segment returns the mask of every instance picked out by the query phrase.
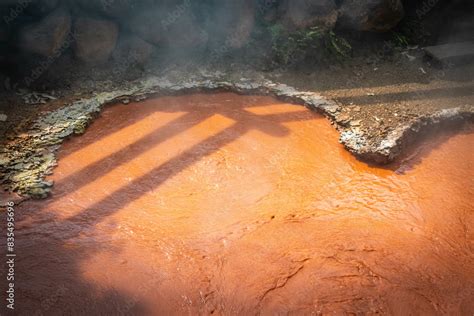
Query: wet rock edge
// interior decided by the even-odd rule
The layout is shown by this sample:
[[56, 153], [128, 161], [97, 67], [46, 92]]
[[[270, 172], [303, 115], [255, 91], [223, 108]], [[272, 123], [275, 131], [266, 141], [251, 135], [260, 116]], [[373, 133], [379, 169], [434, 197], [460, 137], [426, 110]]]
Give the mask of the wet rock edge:
[[214, 92], [225, 91], [239, 93], [272, 96], [287, 102], [303, 105], [327, 117], [340, 133], [340, 141], [346, 149], [360, 159], [369, 162], [379, 164], [388, 164], [402, 155], [407, 144], [412, 143], [419, 133], [444, 123], [457, 124], [474, 118], [474, 106], [444, 109], [416, 119], [394, 129], [382, 139], [373, 138], [365, 131], [338, 123], [337, 116], [342, 106], [314, 92], [300, 91], [290, 86], [266, 80], [252, 80], [242, 79], [236, 82], [215, 78], [203, 78], [177, 82], [164, 78], [150, 77], [129, 83], [122, 88], [107, 92], [97, 93], [92, 97], [76, 101], [41, 117], [34, 122], [26, 133], [16, 135], [4, 148], [0, 149], [0, 181], [5, 190], [17, 193], [24, 197], [47, 198], [53, 184], [45, 180], [46, 176], [51, 174], [57, 163], [56, 154], [62, 142], [70, 136], [84, 133], [88, 125], [100, 112], [105, 105], [121, 102], [138, 101], [154, 96], [178, 95], [196, 92]]

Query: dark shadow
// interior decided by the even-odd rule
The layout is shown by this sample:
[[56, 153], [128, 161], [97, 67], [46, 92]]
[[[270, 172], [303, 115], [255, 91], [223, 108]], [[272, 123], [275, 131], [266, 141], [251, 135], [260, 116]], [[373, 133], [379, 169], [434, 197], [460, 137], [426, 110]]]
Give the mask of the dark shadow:
[[[131, 121], [128, 117], [124, 117], [120, 120], [115, 120], [109, 124], [107, 129], [102, 129], [93, 137], [95, 138], [87, 139], [81, 137], [84, 147], [96, 142], [131, 125], [132, 124], [146, 118], [147, 116], [157, 112], [161, 112], [170, 113], [183, 111], [183, 109], [175, 100], [176, 96], [186, 97], [188, 94], [179, 93], [175, 96], [172, 95], [168, 96], [155, 95], [157, 96], [150, 95], [148, 99], [140, 102], [140, 107], [151, 107], [150, 111], [140, 111]], [[269, 97], [267, 102], [263, 102], [263, 104], [259, 98], [260, 103], [256, 105], [251, 102], [253, 96], [249, 95], [245, 104], [236, 105], [236, 108], [249, 108], [257, 106], [263, 106], [270, 105], [273, 103]], [[156, 96], [167, 101], [166, 106], [157, 106], [153, 104], [153, 100]], [[217, 91], [196, 91], [201, 95], [217, 95], [227, 92]], [[98, 115], [103, 116], [104, 110], [118, 106], [118, 102], [108, 103], [103, 106], [103, 111]], [[72, 150], [67, 153], [72, 154], [76, 150]], [[100, 117], [103, 122], [105, 117]], [[95, 121], [91, 123], [95, 125]]]
[[[282, 123], [294, 120], [299, 121], [308, 119], [307, 114], [307, 109], [297, 112], [278, 114], [270, 114], [261, 116], [253, 114], [238, 106], [233, 106], [233, 111], [215, 111], [215, 113], [209, 113], [205, 111], [198, 113], [194, 111], [187, 113], [157, 129], [133, 143], [105, 157], [81, 170], [70, 175], [55, 185], [60, 188], [65, 184], [70, 183], [74, 183], [74, 190], [78, 190], [83, 186], [101, 177], [105, 174], [134, 159], [144, 152], [166, 140], [171, 138], [189, 129], [210, 117], [217, 114], [226, 116], [235, 121], [248, 124], [248, 122], [256, 122], [269, 119], [273, 122], [277, 122]], [[278, 137], [285, 136], [288, 132], [286, 128], [281, 125], [276, 125], [269, 127], [264, 124], [261, 125], [255, 124], [254, 128], [273, 136]], [[228, 132], [237, 133], [240, 128], [238, 124]], [[270, 105], [265, 103], [263, 106]], [[161, 106], [157, 110], [161, 110]]]
[[[41, 222], [35, 222], [31, 225], [22, 223], [43, 210], [43, 205], [37, 201], [28, 201], [16, 207], [15, 221], [18, 223], [15, 228], [15, 269], [14, 273], [15, 303], [15, 311], [6, 308], [6, 300], [7, 282], [2, 282], [1, 288], [2, 296], [1, 315], [99, 315], [142, 315], [150, 312], [142, 304], [129, 294], [115, 290], [101, 291], [100, 297], [94, 293], [97, 289], [83, 279], [80, 262], [95, 254], [84, 248], [68, 249], [66, 244], [68, 239], [76, 237], [81, 233], [74, 230], [68, 231], [69, 226], [53, 216], [49, 216]], [[6, 249], [5, 238], [2, 238], [0, 255], [6, 259]], [[4, 263], [1, 270], [0, 277], [6, 281], [8, 272]], [[2, 218], [2, 232], [6, 232], [6, 221]], [[104, 248], [108, 246], [98, 245], [98, 248]], [[38, 228], [46, 230], [39, 233]], [[60, 234], [56, 233], [59, 228]]]
[[[112, 193], [103, 200], [98, 202], [84, 211], [68, 220], [71, 221], [82, 221], [87, 218], [91, 218], [92, 214], [99, 219], [107, 216], [118, 210], [113, 210], [107, 209], [107, 205], [114, 204], [121, 208], [139, 198], [143, 195], [155, 189], [169, 179], [178, 174], [183, 170], [223, 147], [231, 143], [247, 132], [251, 129], [245, 124], [238, 122], [213, 136], [210, 137], [156, 168], [152, 170], [145, 175], [132, 181], [127, 187], [124, 187]], [[286, 128], [280, 127], [273, 129], [264, 129], [263, 131], [274, 136], [280, 137], [285, 136], [288, 132]], [[291, 116], [287, 119], [281, 119], [281, 122], [292, 121], [291, 115], [281, 113], [280, 117]], [[258, 125], [254, 129], [260, 129]], [[81, 186], [87, 183], [80, 183]], [[89, 224], [92, 221], [88, 220]], [[75, 187], [74, 189], [80, 189]]]

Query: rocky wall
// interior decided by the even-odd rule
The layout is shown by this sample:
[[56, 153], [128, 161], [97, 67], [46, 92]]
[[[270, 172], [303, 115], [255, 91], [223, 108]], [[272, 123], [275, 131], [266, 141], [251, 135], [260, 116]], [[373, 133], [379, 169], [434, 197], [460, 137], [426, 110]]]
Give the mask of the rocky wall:
[[331, 0], [206, 0], [202, 1], [184, 0], [76, 0], [2, 0], [0, 4], [0, 62], [4, 65], [16, 61], [21, 57], [27, 60], [34, 58], [50, 58], [68, 51], [80, 62], [93, 65], [102, 63], [115, 58], [133, 58], [133, 63], [144, 63], [157, 51], [168, 51], [174, 54], [195, 49], [205, 49], [225, 46], [228, 50], [240, 48], [247, 43], [257, 23], [280, 23], [289, 31], [316, 26], [326, 29], [339, 28], [362, 31], [379, 32], [387, 31], [397, 25], [404, 15], [403, 5], [400, 0], [366, 0], [362, 1], [346, 0], [341, 1]]

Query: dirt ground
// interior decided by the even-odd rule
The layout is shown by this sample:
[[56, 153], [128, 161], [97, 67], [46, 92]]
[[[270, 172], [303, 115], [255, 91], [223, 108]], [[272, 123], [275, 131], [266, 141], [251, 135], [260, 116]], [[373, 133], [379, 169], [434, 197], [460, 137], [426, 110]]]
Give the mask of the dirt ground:
[[291, 74], [281, 76], [281, 80], [300, 89], [317, 91], [329, 99], [334, 100], [343, 105], [344, 109], [338, 119], [342, 124], [346, 123], [366, 130], [370, 133], [379, 133], [383, 135], [398, 126], [412, 119], [429, 114], [442, 109], [471, 106], [473, 102], [474, 88], [474, 63], [463, 65], [452, 65], [445, 68], [434, 67], [422, 59], [421, 53], [416, 60], [410, 61], [402, 55], [392, 61], [378, 61], [367, 58], [361, 58], [353, 60], [343, 65], [334, 66], [317, 72], [312, 72], [304, 76]]
[[[457, 65], [436, 66], [425, 60], [421, 50], [410, 50], [396, 54], [389, 58], [377, 56], [377, 52], [366, 53], [333, 65], [278, 69], [268, 72], [256, 71], [247, 65], [234, 64], [221, 71], [233, 76], [266, 78], [290, 85], [302, 90], [319, 92], [324, 96], [341, 104], [344, 108], [337, 118], [341, 125], [356, 126], [374, 136], [383, 136], [398, 126], [418, 117], [430, 114], [441, 109], [471, 106], [474, 92], [474, 63]], [[112, 86], [119, 83], [110, 80], [113, 73], [105, 69], [76, 69], [69, 71], [72, 75], [60, 89], [45, 92], [58, 98], [43, 104], [24, 104], [22, 96], [8, 91], [1, 92], [0, 105], [0, 114], [7, 114], [7, 120], [0, 125], [0, 143], [5, 141], [8, 133], [19, 133], [33, 119], [43, 113], [100, 90], [108, 90]], [[165, 75], [162, 67], [146, 69], [146, 73]], [[138, 70], [128, 76], [132, 79], [139, 77], [142, 71]], [[203, 71], [203, 66], [196, 66], [193, 70], [197, 72]], [[86, 80], [92, 76], [96, 81]]]

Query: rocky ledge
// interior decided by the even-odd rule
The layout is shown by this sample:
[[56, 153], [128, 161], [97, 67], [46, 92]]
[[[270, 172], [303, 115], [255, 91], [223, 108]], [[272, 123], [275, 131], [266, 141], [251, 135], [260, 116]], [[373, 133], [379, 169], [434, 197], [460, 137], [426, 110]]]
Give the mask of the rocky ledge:
[[442, 123], [451, 122], [459, 122], [474, 118], [474, 107], [455, 108], [443, 110], [417, 119], [397, 128], [382, 139], [372, 137], [365, 131], [360, 130], [356, 124], [342, 124], [339, 119], [341, 106], [334, 102], [326, 99], [317, 93], [297, 90], [287, 85], [264, 80], [248, 80], [230, 81], [213, 76], [190, 79], [186, 81], [175, 81], [168, 78], [151, 77], [130, 83], [123, 87], [112, 91], [96, 93], [93, 97], [76, 101], [37, 119], [26, 132], [14, 136], [0, 151], [0, 180], [6, 189], [27, 197], [38, 198], [47, 198], [53, 184], [45, 179], [53, 170], [57, 163], [56, 154], [63, 141], [73, 135], [83, 134], [88, 124], [98, 115], [104, 105], [119, 102], [141, 101], [150, 96], [175, 95], [196, 92], [228, 91], [237, 93], [267, 95], [293, 103], [303, 105], [326, 116], [341, 133], [340, 142], [352, 153], [360, 159], [379, 164], [386, 164], [393, 161], [402, 154], [405, 147], [419, 132]]

